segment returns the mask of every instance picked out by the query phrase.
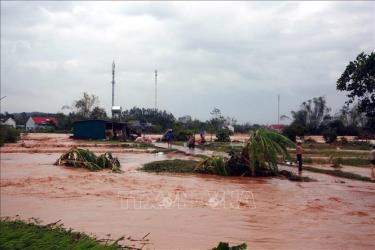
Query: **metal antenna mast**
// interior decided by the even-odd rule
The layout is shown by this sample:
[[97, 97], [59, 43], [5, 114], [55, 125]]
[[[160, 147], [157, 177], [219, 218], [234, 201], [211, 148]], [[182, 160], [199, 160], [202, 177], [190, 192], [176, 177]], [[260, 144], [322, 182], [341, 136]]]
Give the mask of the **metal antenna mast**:
[[278, 95], [278, 120], [277, 118], [278, 123], [276, 124], [280, 124], [280, 95]]
[[155, 70], [155, 110], [157, 110], [157, 70]]
[[114, 93], [115, 77], [115, 63], [113, 60], [112, 69], [112, 108], [114, 105]]

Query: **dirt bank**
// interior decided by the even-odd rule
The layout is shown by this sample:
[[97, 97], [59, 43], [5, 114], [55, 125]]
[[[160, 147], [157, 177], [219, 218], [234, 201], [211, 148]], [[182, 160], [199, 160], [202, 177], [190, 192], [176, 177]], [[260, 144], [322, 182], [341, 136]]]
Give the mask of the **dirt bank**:
[[[48, 223], [61, 219], [65, 226], [104, 237], [109, 233], [115, 238], [124, 235], [139, 238], [150, 232], [148, 249], [207, 249], [222, 241], [234, 243], [246, 242], [251, 249], [375, 249], [375, 184], [348, 180], [315, 173], [308, 173], [319, 182], [296, 183], [276, 178], [272, 179], [210, 176], [204, 175], [178, 175], [145, 173], [137, 170], [143, 162], [173, 158], [190, 158], [182, 155], [163, 155], [144, 153], [119, 152], [114, 154], [119, 157], [124, 173], [115, 174], [108, 171], [98, 172], [91, 172], [81, 169], [72, 169], [52, 165], [59, 153], [1, 153], [1, 216], [13, 216], [17, 214], [24, 218], [37, 217]], [[38, 144], [35, 139], [29, 142]]]

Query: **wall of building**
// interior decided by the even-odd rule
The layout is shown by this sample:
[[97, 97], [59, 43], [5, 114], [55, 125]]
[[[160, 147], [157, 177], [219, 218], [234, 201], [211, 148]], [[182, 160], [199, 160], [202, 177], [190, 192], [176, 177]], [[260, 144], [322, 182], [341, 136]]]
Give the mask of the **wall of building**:
[[74, 123], [73, 126], [73, 132], [74, 138], [83, 139], [106, 139], [105, 131], [106, 129], [106, 121], [100, 120], [88, 120], [84, 121], [79, 121]]

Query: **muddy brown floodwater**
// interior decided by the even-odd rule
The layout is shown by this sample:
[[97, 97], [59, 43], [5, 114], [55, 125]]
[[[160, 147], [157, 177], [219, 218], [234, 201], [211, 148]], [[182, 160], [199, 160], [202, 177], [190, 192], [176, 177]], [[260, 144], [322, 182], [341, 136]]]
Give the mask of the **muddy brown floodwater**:
[[[223, 177], [203, 175], [184, 175], [147, 173], [137, 170], [143, 163], [161, 159], [190, 158], [181, 154], [162, 155], [143, 152], [126, 152], [116, 151], [115, 155], [119, 157], [124, 173], [116, 174], [107, 171], [89, 172], [83, 169], [74, 169], [52, 165], [61, 153], [54, 153], [54, 149], [65, 149], [78, 142], [71, 140], [65, 135], [44, 135], [32, 134], [24, 142], [36, 147], [50, 149], [43, 152], [20, 152], [21, 144], [7, 145], [2, 149], [1, 160], [1, 216], [13, 216], [18, 215], [22, 218], [38, 217], [45, 223], [55, 222], [60, 219], [66, 227], [103, 237], [109, 233], [113, 239], [124, 235], [139, 239], [149, 233], [149, 243], [143, 249], [207, 249], [216, 245], [220, 241], [226, 241], [234, 244], [246, 242], [249, 249], [375, 249], [375, 184], [342, 179], [320, 174], [308, 173], [319, 182], [297, 183], [277, 178], [257, 178]], [[128, 244], [139, 244], [136, 242], [124, 241]]]

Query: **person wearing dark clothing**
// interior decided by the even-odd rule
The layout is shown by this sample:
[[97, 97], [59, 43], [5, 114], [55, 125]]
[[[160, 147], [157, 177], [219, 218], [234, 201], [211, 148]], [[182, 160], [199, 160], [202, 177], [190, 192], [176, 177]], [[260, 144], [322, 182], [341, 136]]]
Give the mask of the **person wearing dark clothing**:
[[297, 145], [296, 149], [296, 153], [298, 165], [298, 171], [301, 172], [302, 170], [302, 163], [303, 165], [302, 159], [303, 149], [301, 145], [301, 142], [298, 142]]
[[172, 129], [168, 129], [164, 136], [166, 141], [167, 141], [168, 148], [171, 148], [171, 145], [174, 138], [174, 134]]

